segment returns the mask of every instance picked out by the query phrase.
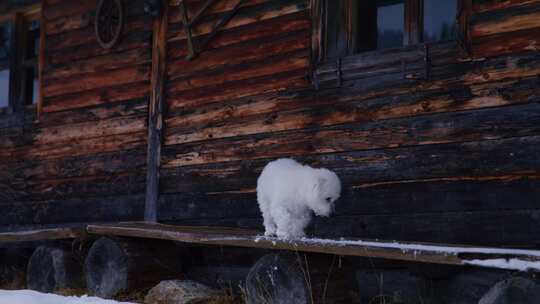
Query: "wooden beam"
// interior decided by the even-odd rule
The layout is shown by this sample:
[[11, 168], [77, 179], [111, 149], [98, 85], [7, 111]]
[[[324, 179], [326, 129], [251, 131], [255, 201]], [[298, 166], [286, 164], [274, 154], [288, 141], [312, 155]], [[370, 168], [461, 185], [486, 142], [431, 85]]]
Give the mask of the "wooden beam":
[[21, 13], [14, 13], [11, 35], [11, 42], [10, 49], [13, 50], [10, 54], [10, 79], [9, 102], [9, 109], [11, 113], [19, 111], [24, 108], [24, 103], [21, 99], [21, 72], [20, 64], [22, 61], [24, 54], [17, 51], [23, 39], [24, 29], [24, 15]]
[[164, 86], [166, 79], [167, 35], [168, 19], [168, 1], [162, 0], [161, 10], [154, 24], [152, 59], [151, 86], [151, 94], [149, 108], [147, 162], [147, 172], [146, 195], [144, 219], [147, 221], [157, 221], [157, 203], [159, 195], [159, 174], [161, 151], [163, 122], [164, 92]]
[[[117, 224], [87, 225], [87, 232], [92, 234], [167, 240], [198, 244], [270, 249], [331, 254], [343, 256], [351, 256], [377, 258], [397, 260], [462, 266], [469, 264], [473, 261], [492, 260], [496, 258], [511, 259], [517, 259], [528, 262], [540, 262], [540, 251], [536, 250], [505, 249], [499, 248], [477, 247], [462, 245], [448, 245], [444, 244], [362, 240], [355, 239], [347, 240], [329, 240], [305, 238], [297, 240], [285, 240], [272, 237], [263, 237], [261, 232], [235, 228], [213, 227], [186, 227], [147, 223], [121, 223]], [[538, 272], [540, 269], [533, 268]]]
[[83, 228], [47, 228], [45, 229], [39, 229], [22, 231], [4, 232], [0, 233], [0, 243], [9, 242], [26, 242], [47, 240], [66, 239], [73, 239], [78, 238], [84, 236], [85, 233]]
[[467, 55], [471, 55], [472, 52], [471, 47], [471, 31], [470, 20], [472, 13], [472, 0], [458, 0], [458, 14], [457, 18], [458, 30], [458, 40], [461, 48], [465, 53]]
[[315, 68], [317, 63], [318, 63], [324, 59], [323, 53], [324, 49], [323, 43], [324, 43], [323, 35], [324, 31], [324, 0], [310, 0], [311, 11], [312, 27], [311, 52], [311, 56], [313, 69]]
[[404, 40], [403, 44], [406, 46], [409, 45], [414, 45], [423, 42], [424, 20], [424, 5], [423, 0], [406, 0], [405, 7], [405, 15], [404, 36]]
[[[40, 12], [40, 38], [39, 42], [38, 63], [38, 76], [39, 96], [37, 106], [37, 119], [39, 120], [42, 112], [44, 99], [43, 96], [44, 87], [43, 80], [43, 73], [45, 66], [45, 44], [46, 34], [45, 36], [46, 28], [45, 23], [46, 21], [43, 15], [44, 8], [42, 8]], [[42, 1], [43, 5], [46, 5], [46, 1]]]

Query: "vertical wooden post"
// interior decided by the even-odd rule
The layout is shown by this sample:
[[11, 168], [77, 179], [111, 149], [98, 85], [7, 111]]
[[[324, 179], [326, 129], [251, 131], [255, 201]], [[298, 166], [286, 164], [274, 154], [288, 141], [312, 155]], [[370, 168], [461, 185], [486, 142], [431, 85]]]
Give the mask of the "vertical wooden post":
[[460, 46], [468, 56], [472, 55], [471, 44], [471, 36], [470, 29], [469, 20], [472, 13], [472, 0], [459, 0], [458, 3], [458, 16], [456, 17], [458, 26], [458, 39]]
[[24, 108], [24, 103], [21, 99], [21, 64], [24, 54], [19, 51], [18, 47], [20, 44], [22, 38], [24, 22], [24, 17], [23, 13], [18, 12], [14, 14], [13, 21], [13, 25], [11, 33], [11, 42], [10, 49], [12, 50], [10, 54], [10, 80], [9, 103], [9, 110], [11, 113], [19, 111]]
[[164, 96], [164, 85], [166, 78], [167, 37], [166, 37], [168, 22], [168, 1], [162, 0], [160, 12], [154, 23], [152, 58], [151, 90], [148, 123], [147, 171], [146, 194], [144, 220], [153, 222], [157, 221], [157, 204], [159, 196], [159, 179], [160, 161], [162, 138], [163, 120]]
[[45, 66], [45, 43], [46, 35], [45, 31], [46, 27], [44, 15], [44, 10], [46, 9], [45, 4], [46, 6], [46, 1], [42, 1], [41, 5], [40, 18], [40, 39], [39, 43], [38, 64], [38, 68], [39, 96], [37, 106], [37, 117], [39, 121], [42, 112], [44, 99], [43, 94], [44, 89], [43, 80], [43, 74]]
[[424, 21], [424, 7], [423, 0], [406, 0], [405, 7], [405, 16], [404, 39], [404, 46], [411, 45], [420, 43], [423, 41]]
[[323, 53], [324, 49], [323, 43], [324, 41], [323, 37], [324, 29], [324, 0], [311, 0], [310, 3], [311, 7], [312, 37], [311, 44], [312, 42], [311, 52], [311, 56], [312, 64], [314, 65], [321, 61], [324, 57]]

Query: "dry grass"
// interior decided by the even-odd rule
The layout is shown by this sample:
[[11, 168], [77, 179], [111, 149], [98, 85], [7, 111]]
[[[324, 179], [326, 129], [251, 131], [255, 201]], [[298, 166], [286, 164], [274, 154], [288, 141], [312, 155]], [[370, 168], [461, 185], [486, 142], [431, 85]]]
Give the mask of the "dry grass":
[[67, 289], [60, 289], [55, 291], [54, 293], [58, 295], [65, 296], [82, 296], [87, 294], [87, 291], [84, 289], [69, 289], [65, 288]]

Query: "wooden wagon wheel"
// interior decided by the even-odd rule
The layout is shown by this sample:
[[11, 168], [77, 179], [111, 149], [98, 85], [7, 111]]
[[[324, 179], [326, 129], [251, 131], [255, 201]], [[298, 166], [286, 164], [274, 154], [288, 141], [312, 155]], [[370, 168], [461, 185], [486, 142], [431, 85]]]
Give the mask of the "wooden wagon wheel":
[[124, 12], [121, 0], [100, 0], [97, 7], [95, 21], [95, 29], [97, 40], [102, 47], [106, 49], [110, 49], [118, 42], [123, 28], [124, 18]]

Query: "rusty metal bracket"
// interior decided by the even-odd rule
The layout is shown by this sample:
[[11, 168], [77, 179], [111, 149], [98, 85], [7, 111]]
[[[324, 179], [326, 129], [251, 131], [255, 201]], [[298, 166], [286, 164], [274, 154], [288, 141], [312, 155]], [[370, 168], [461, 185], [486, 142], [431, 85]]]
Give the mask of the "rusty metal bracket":
[[239, 0], [235, 6], [221, 18], [212, 30], [202, 41], [198, 46], [195, 46], [193, 35], [193, 28], [200, 20], [203, 15], [217, 0], [207, 0], [195, 14], [191, 20], [189, 18], [185, 0], [181, 0], [179, 4], [181, 19], [186, 32], [186, 36], [189, 54], [186, 56], [186, 60], [192, 60], [198, 56], [217, 34], [219, 29], [227, 24], [234, 16], [238, 11], [240, 7], [245, 0]]

